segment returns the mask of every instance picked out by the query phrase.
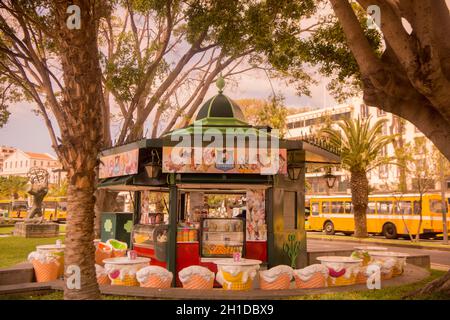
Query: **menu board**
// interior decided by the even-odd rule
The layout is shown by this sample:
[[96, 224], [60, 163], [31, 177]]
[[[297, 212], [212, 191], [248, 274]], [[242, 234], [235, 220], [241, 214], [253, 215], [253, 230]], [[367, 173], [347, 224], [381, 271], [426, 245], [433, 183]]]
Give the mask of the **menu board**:
[[264, 152], [258, 149], [253, 150], [246, 148], [222, 149], [224, 148], [209, 148], [172, 147], [168, 146], [163, 148], [163, 163], [162, 168], [163, 172], [174, 173], [217, 173], [240, 174], [287, 174], [287, 153], [286, 149], [277, 149], [273, 151]]
[[100, 158], [99, 177], [100, 179], [134, 174], [138, 173], [138, 165], [139, 149], [134, 149], [132, 150], [112, 155], [104, 156]]

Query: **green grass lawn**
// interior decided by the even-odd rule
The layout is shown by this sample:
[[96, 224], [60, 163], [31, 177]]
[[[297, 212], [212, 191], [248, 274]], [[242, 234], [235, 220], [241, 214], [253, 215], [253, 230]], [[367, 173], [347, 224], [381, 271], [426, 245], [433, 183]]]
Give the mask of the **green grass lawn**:
[[37, 245], [54, 244], [58, 238], [59, 239], [64, 240], [64, 236], [61, 236], [53, 238], [27, 238], [11, 236], [7, 237], [0, 238], [0, 268], [13, 266], [18, 263], [26, 261], [29, 253], [35, 250]]
[[[426, 284], [444, 275], [447, 272], [435, 270], [431, 270], [431, 273], [429, 277], [417, 283], [387, 288], [379, 290], [355, 291], [335, 293], [294, 297], [291, 299], [300, 300], [397, 300], [402, 299], [405, 295], [422, 287]], [[450, 296], [441, 294], [431, 294], [433, 295], [419, 296], [413, 299], [428, 300], [450, 300]]]

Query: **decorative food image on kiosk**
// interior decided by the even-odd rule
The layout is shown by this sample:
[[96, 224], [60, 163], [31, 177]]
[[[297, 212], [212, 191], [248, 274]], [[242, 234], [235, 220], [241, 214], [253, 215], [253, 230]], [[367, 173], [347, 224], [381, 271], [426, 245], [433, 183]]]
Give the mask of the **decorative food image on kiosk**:
[[[162, 166], [164, 172], [189, 173], [219, 173], [242, 174], [287, 174], [287, 149], [264, 150], [244, 148], [230, 148], [192, 147], [192, 150], [185, 147], [170, 146], [163, 148], [163, 159]], [[196, 160], [197, 154], [201, 161]]]
[[121, 176], [125, 175], [136, 174], [138, 169], [138, 165], [139, 149], [135, 149], [130, 151], [124, 152], [118, 154], [106, 156], [100, 158], [99, 177], [101, 179], [105, 178]]
[[248, 190], [246, 195], [247, 201], [246, 233], [247, 240], [258, 240], [267, 241], [267, 226], [265, 222], [265, 199], [264, 190]]

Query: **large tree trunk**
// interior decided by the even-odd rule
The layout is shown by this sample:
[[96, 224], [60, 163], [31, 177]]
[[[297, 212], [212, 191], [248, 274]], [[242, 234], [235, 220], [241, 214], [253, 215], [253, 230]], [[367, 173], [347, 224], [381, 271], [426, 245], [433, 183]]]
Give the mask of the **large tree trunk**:
[[368, 205], [368, 180], [365, 171], [351, 171], [351, 184], [352, 200], [354, 216], [355, 231], [354, 236], [360, 238], [364, 238], [368, 236], [367, 231], [367, 224], [366, 213]]
[[[94, 194], [96, 182], [96, 170], [98, 163], [97, 156], [103, 143], [103, 120], [104, 104], [101, 83], [101, 73], [97, 43], [98, 25], [99, 17], [105, 8], [100, 6], [104, 3], [96, 1], [81, 0], [74, 3], [79, 6], [81, 15], [81, 29], [69, 29], [66, 23], [68, 2], [54, 2], [55, 15], [58, 23], [58, 36], [56, 40], [63, 73], [64, 87], [62, 94], [61, 109], [65, 118], [57, 120], [61, 131], [61, 143], [57, 148], [57, 152], [67, 173], [68, 183], [68, 209], [65, 257], [65, 282], [64, 299], [97, 299], [101, 297], [96, 279], [94, 260], [94, 207], [95, 199]], [[69, 281], [76, 273], [69, 272], [74, 268], [80, 271], [79, 288]]]
[[445, 275], [431, 282], [424, 287], [408, 294], [404, 297], [410, 297], [424, 295], [437, 292], [438, 293], [442, 293], [450, 296], [450, 269]]
[[[359, 66], [364, 86], [364, 100], [366, 104], [376, 106], [386, 111], [391, 112], [413, 123], [431, 140], [447, 159], [450, 159], [450, 111], [448, 107], [450, 102], [450, 47], [448, 37], [450, 30], [450, 20], [448, 16], [448, 8], [443, 0], [386, 1], [378, 0], [357, 0], [365, 9], [370, 5], [378, 5], [381, 9], [381, 29], [387, 47], [380, 59], [374, 52], [364, 34], [360, 24], [348, 0], [330, 0], [346, 36], [348, 45]], [[401, 23], [402, 18], [407, 19], [413, 30], [409, 35]]]
[[81, 188], [75, 184], [70, 183], [68, 189], [68, 205], [67, 226], [65, 243], [66, 247], [65, 252], [65, 257], [66, 277], [72, 275], [67, 273], [67, 267], [73, 265], [80, 267], [80, 289], [67, 288], [67, 282], [65, 287], [64, 296], [65, 299], [96, 299], [100, 297], [100, 294], [96, 279], [95, 262], [94, 256], [95, 250], [93, 243], [94, 237], [94, 216], [93, 211], [95, 200], [94, 195], [94, 185], [88, 186]]

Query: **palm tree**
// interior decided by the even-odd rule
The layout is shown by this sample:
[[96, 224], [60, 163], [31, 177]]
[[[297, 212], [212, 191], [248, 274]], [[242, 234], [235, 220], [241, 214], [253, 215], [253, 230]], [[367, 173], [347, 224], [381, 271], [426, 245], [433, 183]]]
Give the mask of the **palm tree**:
[[28, 182], [28, 178], [17, 176], [10, 176], [8, 177], [0, 177], [0, 197], [4, 197], [11, 198], [16, 200], [20, 197], [26, 197], [26, 186]]
[[368, 205], [368, 201], [369, 185], [367, 175], [369, 171], [383, 164], [389, 163], [389, 160], [382, 153], [383, 148], [393, 141], [394, 135], [382, 135], [382, 127], [387, 120], [386, 119], [378, 120], [372, 127], [370, 124], [370, 117], [365, 120], [361, 120], [358, 116], [358, 119], [348, 119], [338, 122], [339, 129], [327, 128], [322, 129], [320, 132], [328, 137], [330, 144], [339, 149], [341, 153], [341, 161], [342, 167], [351, 172], [351, 188], [355, 227], [355, 237], [363, 238], [367, 236], [367, 230], [366, 213]]

